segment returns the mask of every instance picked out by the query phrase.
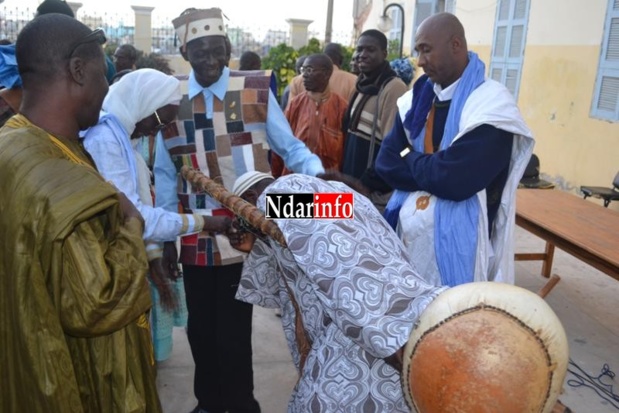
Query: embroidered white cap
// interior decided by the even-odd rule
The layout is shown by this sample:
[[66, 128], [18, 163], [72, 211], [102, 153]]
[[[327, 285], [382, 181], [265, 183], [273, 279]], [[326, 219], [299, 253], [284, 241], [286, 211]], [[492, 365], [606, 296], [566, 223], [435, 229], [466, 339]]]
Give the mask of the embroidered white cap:
[[193, 9], [188, 10], [172, 21], [175, 30], [181, 43], [182, 47], [192, 40], [208, 36], [226, 36], [222, 10], [218, 8], [211, 8], [209, 9]]
[[264, 179], [274, 179], [272, 175], [265, 173], [257, 171], [250, 171], [243, 174], [237, 178], [233, 186], [233, 190], [232, 191], [236, 196], [240, 196], [247, 191], [250, 187]]

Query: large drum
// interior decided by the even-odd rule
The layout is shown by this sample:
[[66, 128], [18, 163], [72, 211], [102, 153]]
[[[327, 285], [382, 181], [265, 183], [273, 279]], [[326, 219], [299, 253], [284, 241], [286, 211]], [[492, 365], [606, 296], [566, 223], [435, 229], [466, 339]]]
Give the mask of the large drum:
[[551, 412], [565, 378], [569, 356], [567, 338], [559, 319], [541, 297], [525, 289], [501, 283], [479, 282], [455, 287], [441, 294], [426, 308], [413, 331], [405, 349], [402, 378], [405, 396], [412, 410], [421, 413], [502, 413]]

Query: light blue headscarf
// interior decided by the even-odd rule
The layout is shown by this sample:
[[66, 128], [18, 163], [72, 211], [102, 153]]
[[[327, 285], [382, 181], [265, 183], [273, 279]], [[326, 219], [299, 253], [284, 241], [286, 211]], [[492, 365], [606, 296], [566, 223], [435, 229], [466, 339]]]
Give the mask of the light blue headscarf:
[[409, 86], [414, 76], [414, 72], [415, 70], [409, 58], [405, 57], [403, 58], [398, 58], [390, 61], [390, 65], [392, 69], [396, 72], [397, 76], [408, 86]]
[[[435, 209], [435, 250], [437, 262], [443, 285], [453, 286], [473, 281], [474, 277], [478, 233], [479, 205], [476, 194], [470, 198], [459, 202], [438, 198]], [[485, 81], [485, 65], [474, 52], [468, 52], [469, 62], [462, 75], [453, 95], [440, 147], [441, 151], [449, 147], [458, 133], [460, 120], [465, 103], [472, 92]], [[424, 93], [422, 98], [425, 100], [412, 108], [418, 107], [417, 111], [410, 110], [403, 122], [404, 126], [414, 124], [412, 117], [425, 119], [430, 109], [434, 94]], [[398, 214], [409, 193], [397, 190], [390, 199], [385, 214], [392, 218]], [[413, 139], [412, 146], [416, 152], [424, 153], [425, 128], [418, 133], [412, 135]], [[419, 110], [428, 112], [418, 114]]]
[[21, 78], [19, 74], [15, 53], [15, 43], [10, 45], [0, 45], [0, 85], [8, 89], [22, 86]]

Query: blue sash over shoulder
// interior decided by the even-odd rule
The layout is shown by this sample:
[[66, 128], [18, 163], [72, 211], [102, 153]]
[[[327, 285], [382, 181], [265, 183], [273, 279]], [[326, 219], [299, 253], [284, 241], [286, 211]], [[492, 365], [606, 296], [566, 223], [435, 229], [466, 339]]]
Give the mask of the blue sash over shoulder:
[[[435, 96], [433, 89], [433, 82], [424, 74], [413, 84], [413, 100], [412, 105], [402, 122], [405, 129], [410, 132], [410, 136], [413, 141], [411, 144], [415, 151], [424, 153], [424, 148], [423, 137], [419, 137], [423, 130]], [[401, 190], [395, 190], [392, 195], [388, 203], [384, 212], [384, 217], [394, 230], [397, 228], [400, 210], [409, 193]]]

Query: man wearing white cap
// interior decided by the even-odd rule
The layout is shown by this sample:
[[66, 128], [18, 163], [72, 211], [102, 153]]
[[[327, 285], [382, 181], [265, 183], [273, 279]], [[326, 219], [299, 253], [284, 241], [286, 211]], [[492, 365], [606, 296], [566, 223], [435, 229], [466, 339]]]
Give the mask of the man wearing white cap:
[[263, 180], [274, 180], [273, 176], [269, 174], [256, 171], [250, 171], [242, 175], [236, 180], [232, 190], [232, 193], [240, 197], [249, 189], [257, 183]]
[[[197, 193], [177, 174], [182, 165], [192, 166], [230, 189], [236, 178], [246, 172], [255, 170], [266, 172], [270, 170], [267, 155], [269, 148], [282, 157], [288, 168], [296, 172], [316, 175], [324, 172], [320, 159], [311, 153], [303, 143], [295, 138], [270, 89], [273, 79], [268, 72], [234, 72], [226, 67], [230, 55], [225, 42], [224, 24], [221, 9], [188, 9], [172, 22], [181, 43], [181, 54], [192, 65], [192, 71], [181, 85], [184, 96], [180, 106], [176, 128], [168, 128], [158, 140], [155, 164], [157, 205], [176, 210], [179, 199], [185, 211], [205, 215], [224, 215], [229, 213], [221, 205], [205, 194]], [[259, 412], [260, 408], [253, 395], [253, 379], [251, 338], [252, 306], [234, 299], [243, 266], [243, 254], [233, 249], [225, 236], [203, 232], [181, 238], [180, 261], [183, 266], [188, 312], [188, 336], [195, 364], [194, 392], [198, 402], [195, 413], [214, 413]]]
[[288, 405], [288, 413], [377, 412], [410, 412], [403, 397], [397, 360], [403, 345], [407, 342], [416, 320], [432, 300], [445, 289], [425, 281], [410, 262], [398, 237], [369, 200], [341, 182], [331, 182], [298, 174], [287, 175], [275, 180], [266, 174], [246, 173], [236, 181], [233, 192], [264, 211], [266, 207], [265, 193], [354, 193], [354, 219], [272, 219], [283, 234], [287, 248], [272, 240], [255, 239], [249, 234], [237, 248], [250, 252], [245, 263], [237, 294], [238, 299], [263, 307], [281, 309], [283, 327], [293, 359], [300, 376]]

